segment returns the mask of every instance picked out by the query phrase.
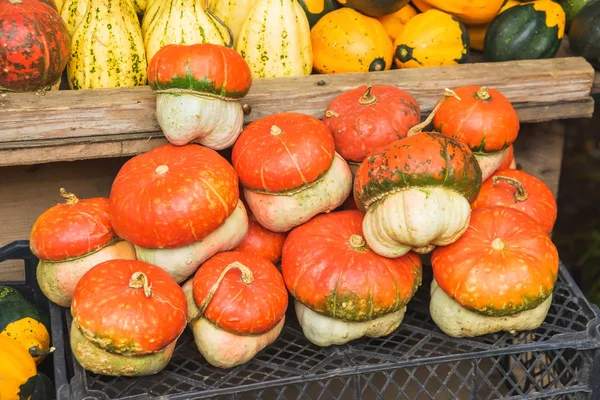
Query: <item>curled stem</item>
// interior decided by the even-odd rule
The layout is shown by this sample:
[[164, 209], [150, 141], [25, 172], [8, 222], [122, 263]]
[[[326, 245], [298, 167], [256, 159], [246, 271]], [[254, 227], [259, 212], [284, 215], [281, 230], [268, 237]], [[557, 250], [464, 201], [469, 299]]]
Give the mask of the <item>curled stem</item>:
[[438, 101], [432, 112], [430, 114], [425, 121], [413, 127], [408, 131], [407, 136], [408, 137], [412, 136], [420, 132], [424, 128], [429, 125], [445, 100], [451, 97], [461, 100], [460, 98], [453, 90], [446, 88], [444, 91], [443, 95]]

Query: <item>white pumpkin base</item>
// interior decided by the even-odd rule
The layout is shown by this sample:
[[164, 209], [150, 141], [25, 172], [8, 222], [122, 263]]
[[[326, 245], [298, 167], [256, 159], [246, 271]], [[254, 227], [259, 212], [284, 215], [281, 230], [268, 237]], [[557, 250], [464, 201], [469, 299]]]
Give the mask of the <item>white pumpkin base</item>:
[[399, 310], [370, 321], [360, 322], [347, 322], [322, 315], [312, 310], [297, 300], [294, 300], [296, 314], [299, 322], [302, 327], [304, 335], [314, 344], [318, 346], [325, 347], [332, 345], [340, 345], [365, 336], [375, 338], [389, 335], [400, 326], [405, 314], [406, 305]]
[[504, 150], [486, 153], [474, 153], [474, 155], [477, 160], [482, 172], [482, 182], [488, 179], [498, 168], [505, 160], [509, 153], [509, 148], [504, 149]]
[[179, 283], [181, 283], [194, 273], [203, 262], [219, 252], [228, 251], [233, 249], [238, 246], [245, 236], [248, 229], [248, 219], [245, 207], [240, 200], [232, 214], [227, 218], [221, 226], [203, 239], [188, 245], [177, 248], [154, 249], [135, 246], [138, 260], [146, 262], [160, 267], [166, 271]]
[[70, 344], [74, 355], [83, 368], [94, 373], [99, 374], [113, 376], [143, 376], [152, 375], [158, 373], [167, 365], [171, 358], [174, 351], [177, 340], [175, 340], [160, 351], [152, 354], [128, 356], [119, 354], [111, 353], [99, 347], [87, 339], [85, 337], [74, 320], [71, 325], [70, 334]]
[[256, 193], [244, 187], [244, 196], [253, 214], [259, 223], [267, 229], [276, 232], [286, 232], [306, 222], [318, 214], [331, 211], [343, 204], [351, 192], [353, 179], [352, 174], [346, 162], [339, 154], [335, 153], [334, 159], [330, 168], [320, 180], [312, 186], [292, 195], [275, 195]]
[[244, 115], [242, 107], [239, 101], [228, 101], [216, 98], [202, 97], [184, 93], [180, 94], [159, 93], [157, 96], [156, 109], [157, 120], [166, 138], [174, 145], [185, 145], [191, 142], [198, 143], [214, 150], [221, 150], [232, 146], [237, 139], [243, 128]]
[[431, 245], [444, 246], [455, 242], [466, 231], [470, 219], [471, 209], [469, 202], [465, 197], [451, 190], [435, 187], [429, 188], [413, 188], [390, 194], [369, 208], [363, 221], [363, 233], [369, 247], [379, 255], [390, 258], [397, 258], [404, 255], [414, 248], [420, 250], [425, 248], [434, 249]]
[[95, 266], [105, 261], [116, 259], [131, 260], [136, 260], [136, 253], [133, 245], [126, 241], [119, 240], [104, 247], [99, 250], [79, 258], [55, 262], [43, 260], [39, 261], [36, 271], [37, 281], [42, 291], [46, 297], [56, 304], [63, 307], [70, 307], [72, 298], [76, 285], [84, 274]]
[[508, 316], [496, 317], [481, 315], [466, 309], [460, 305], [443, 291], [434, 279], [431, 285], [431, 290], [430, 313], [434, 322], [447, 335], [453, 337], [474, 337], [501, 331], [506, 331], [511, 333], [536, 329], [542, 324], [546, 317], [552, 302], [552, 294], [536, 308]]

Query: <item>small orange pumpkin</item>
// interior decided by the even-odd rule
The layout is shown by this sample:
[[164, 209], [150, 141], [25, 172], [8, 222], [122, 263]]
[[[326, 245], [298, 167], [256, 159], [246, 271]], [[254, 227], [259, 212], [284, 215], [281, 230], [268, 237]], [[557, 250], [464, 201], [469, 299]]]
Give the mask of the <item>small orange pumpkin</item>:
[[313, 68], [320, 73], [370, 72], [387, 70], [391, 69], [393, 58], [393, 44], [382, 24], [377, 19], [366, 16], [350, 8], [341, 8], [327, 14], [318, 21], [311, 31], [311, 35], [313, 54]]

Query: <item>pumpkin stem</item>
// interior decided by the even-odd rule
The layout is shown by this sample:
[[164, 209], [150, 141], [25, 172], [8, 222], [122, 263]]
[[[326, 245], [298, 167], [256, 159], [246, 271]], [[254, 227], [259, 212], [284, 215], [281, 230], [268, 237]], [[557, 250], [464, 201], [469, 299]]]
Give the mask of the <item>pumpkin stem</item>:
[[349, 243], [352, 249], [357, 250], [361, 250], [365, 248], [366, 246], [366, 242], [364, 238], [360, 235], [354, 234], [349, 238]]
[[252, 272], [249, 268], [241, 263], [236, 261], [228, 265], [221, 273], [218, 279], [208, 292], [208, 294], [200, 308], [200, 310], [198, 318], [202, 317], [208, 306], [213, 297], [225, 276], [230, 270], [235, 269], [239, 269], [241, 273], [241, 280], [244, 284], [249, 285], [253, 283], [254, 279]]
[[273, 125], [270, 130], [270, 134], [273, 136], [278, 136], [282, 134], [283, 132], [281, 128], [275, 125]]
[[165, 173], [169, 170], [169, 168], [168, 166], [163, 164], [164, 165], [158, 165], [160, 166], [156, 167], [155, 172], [159, 175], [161, 175]]
[[229, 42], [226, 47], [231, 48], [233, 48], [234, 41], [233, 34], [229, 27], [217, 16], [212, 12], [208, 6], [207, 1], [205, 0], [205, 10], [209, 16], [215, 20], [226, 29], [230, 39]]
[[34, 347], [29, 348], [29, 352], [32, 357], [36, 357], [48, 355], [56, 350], [55, 347], [51, 347], [45, 350], [37, 346], [32, 346]]
[[327, 118], [338, 117], [339, 115], [339, 114], [331, 110], [327, 110], [325, 114], [325, 115]]
[[79, 200], [75, 194], [67, 192], [64, 188], [60, 188], [60, 194], [62, 198], [66, 201], [66, 205], [72, 205], [77, 204]]
[[366, 89], [364, 93], [358, 101], [360, 105], [371, 105], [377, 102], [378, 98], [371, 93], [372, 86], [370, 84]]
[[505, 244], [502, 240], [501, 238], [496, 238], [492, 241], [491, 245], [494, 250], [500, 251], [505, 249], [506, 248]]
[[242, 105], [242, 110], [244, 115], [247, 116], [251, 114], [252, 108], [249, 104], [246, 103]]
[[488, 92], [488, 88], [484, 86], [479, 89], [475, 96], [477, 99], [486, 101], [491, 99], [491, 97]]
[[495, 176], [493, 179], [493, 184], [498, 184], [501, 180], [515, 187], [517, 192], [513, 195], [516, 202], [522, 202], [528, 199], [528, 193], [521, 183], [517, 180], [512, 178], [501, 176]]
[[444, 91], [443, 95], [438, 101], [436, 105], [426, 120], [419, 124], [414, 126], [408, 131], [407, 136], [408, 137], [412, 136], [420, 132], [424, 128], [430, 124], [433, 119], [435, 115], [439, 110], [439, 109], [446, 99], [453, 97], [461, 101], [460, 97], [452, 90], [447, 88]]
[[135, 289], [143, 288], [146, 297], [150, 297], [152, 294], [151, 285], [150, 285], [147, 277], [144, 273], [140, 272], [136, 272], [130, 277], [129, 287]]

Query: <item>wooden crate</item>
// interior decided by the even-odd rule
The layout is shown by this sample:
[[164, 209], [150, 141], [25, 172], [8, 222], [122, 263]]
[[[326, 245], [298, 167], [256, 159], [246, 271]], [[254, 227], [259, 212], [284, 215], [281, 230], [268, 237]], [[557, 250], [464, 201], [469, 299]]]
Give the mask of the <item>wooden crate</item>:
[[[15, 240], [28, 238], [32, 224], [45, 209], [61, 201], [58, 191], [62, 186], [82, 197], [108, 196], [112, 182], [121, 165], [130, 157], [166, 143], [155, 118], [155, 96], [148, 86], [138, 88], [48, 92], [44, 94], [0, 94], [0, 220], [3, 226], [0, 230], [0, 247]], [[300, 78], [281, 78], [256, 80], [244, 101], [253, 107], [246, 123], [280, 111], [294, 111], [321, 117], [328, 103], [340, 93], [363, 84], [392, 84], [410, 92], [421, 105], [423, 117], [429, 113], [445, 87], [453, 88], [465, 85], [486, 85], [502, 91], [514, 105], [523, 124], [561, 119], [590, 117], [593, 112], [592, 92], [600, 91], [600, 78], [583, 58], [570, 57], [544, 60], [468, 64], [449, 67], [400, 70], [363, 74], [316, 75]], [[564, 134], [563, 124], [547, 122], [540, 125], [524, 124], [515, 146], [516, 157], [524, 169], [544, 180], [556, 194], [558, 189]], [[3, 264], [0, 269], [0, 280], [21, 279], [21, 268], [14, 264]]]

